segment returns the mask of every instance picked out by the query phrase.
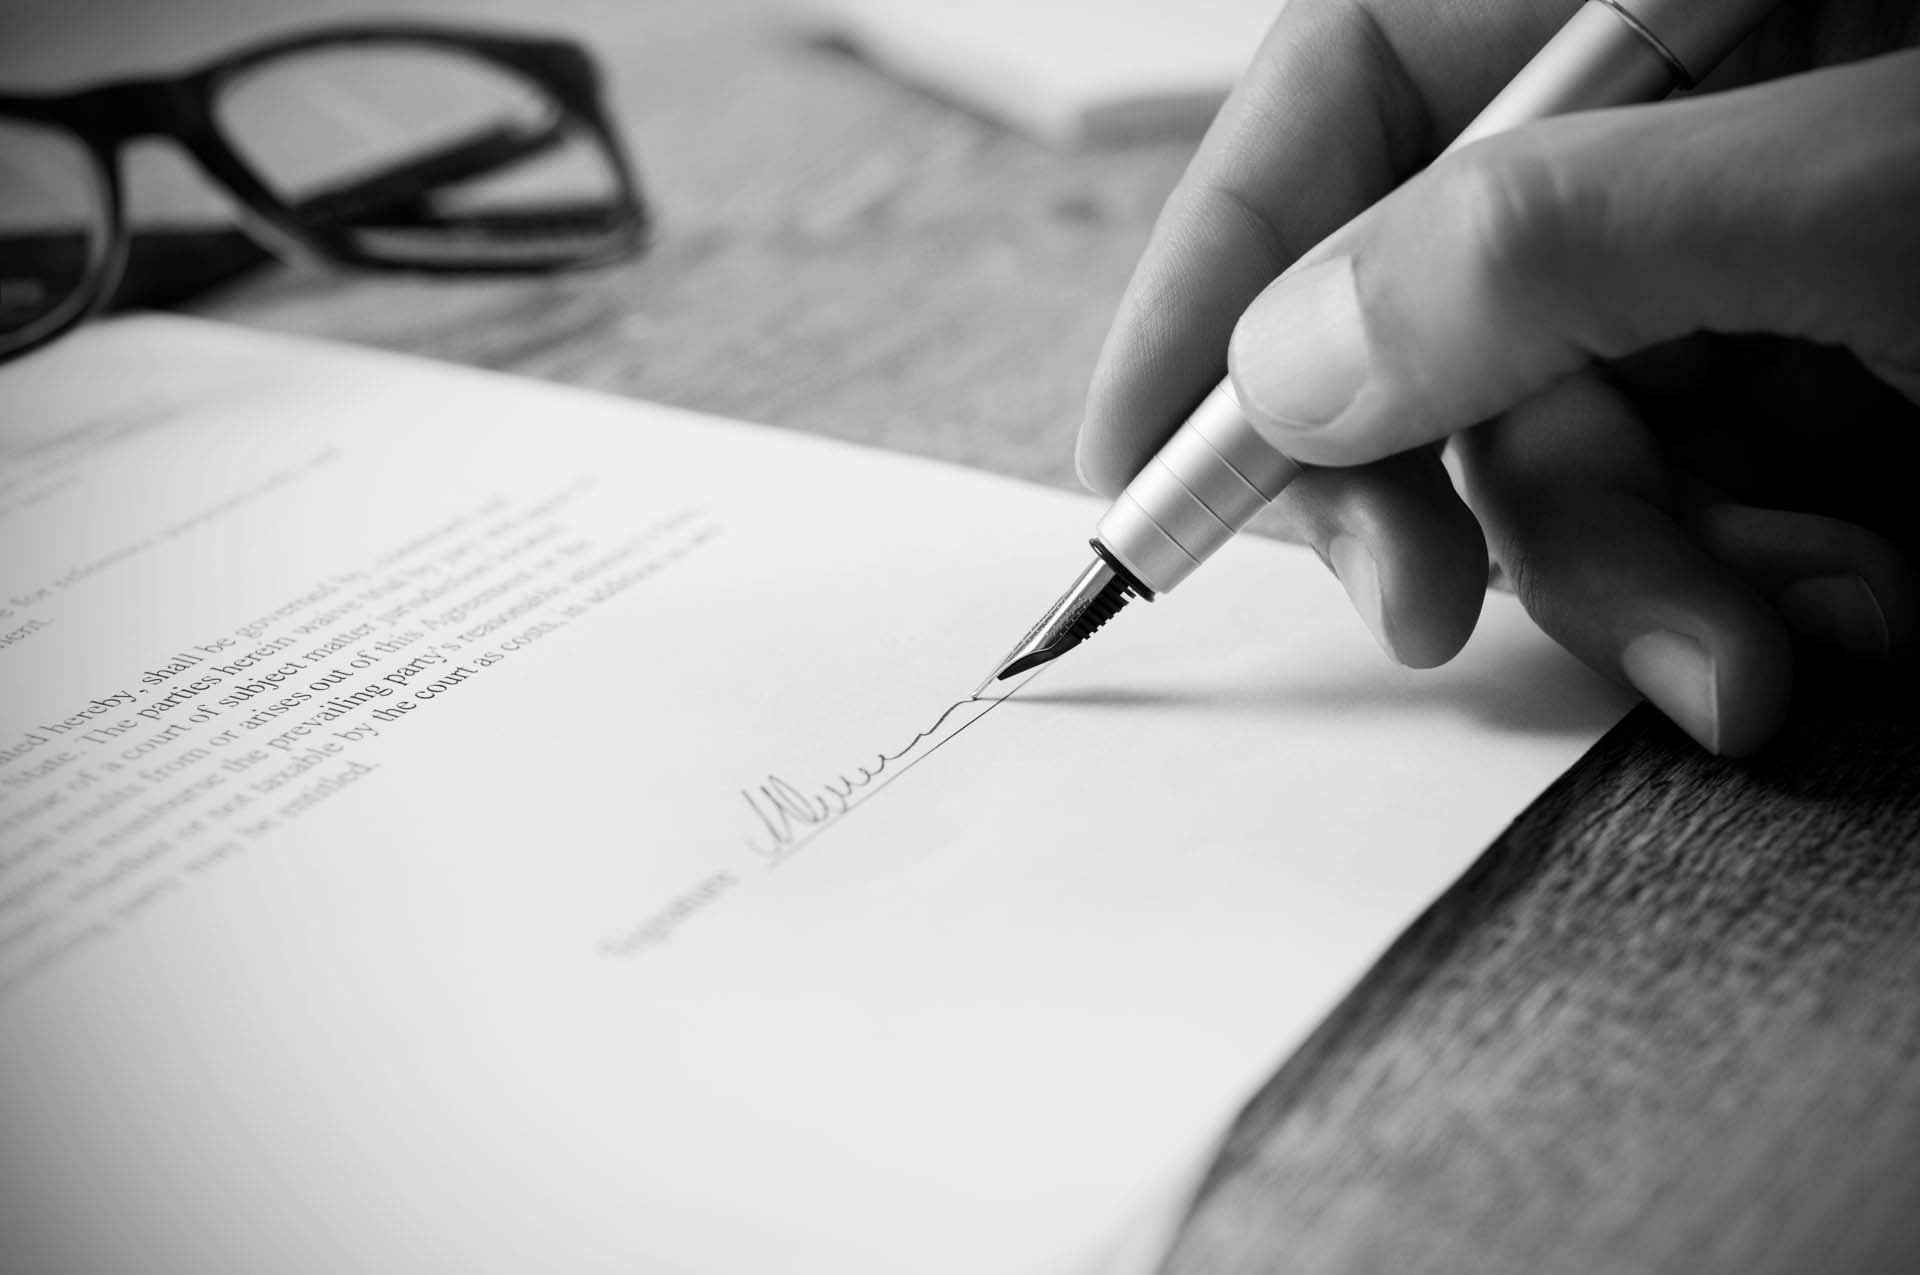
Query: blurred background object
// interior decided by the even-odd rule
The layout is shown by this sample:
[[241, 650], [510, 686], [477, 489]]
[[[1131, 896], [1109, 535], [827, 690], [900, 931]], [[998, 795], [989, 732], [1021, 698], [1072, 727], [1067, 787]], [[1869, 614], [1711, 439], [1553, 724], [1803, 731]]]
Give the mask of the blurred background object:
[[[266, 249], [341, 266], [437, 273], [504, 273], [579, 268], [615, 260], [640, 246], [645, 220], [629, 162], [601, 106], [594, 63], [572, 42], [422, 24], [329, 25], [246, 46], [188, 70], [106, 81], [55, 94], [0, 94], [0, 358], [55, 337], [111, 298], [122, 306], [176, 304], [264, 258]], [[129, 142], [155, 136], [177, 143], [228, 196], [245, 235], [212, 224], [131, 227], [123, 211], [119, 154]]]
[[963, 5], [934, 0], [817, 0], [825, 29], [885, 70], [1058, 146], [1071, 147], [1201, 135], [1248, 61], [1280, 7], [1279, 0], [1041, 0], [971, 0]]

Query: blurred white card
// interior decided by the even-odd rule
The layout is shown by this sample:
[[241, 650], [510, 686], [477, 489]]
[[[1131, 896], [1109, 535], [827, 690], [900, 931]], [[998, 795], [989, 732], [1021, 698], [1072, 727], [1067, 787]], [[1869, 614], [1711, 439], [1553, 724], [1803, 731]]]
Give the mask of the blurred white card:
[[1068, 147], [1171, 136], [1198, 137], [1250, 60], [1284, 0], [1117, 0], [980, 0], [958, 5], [934, 0], [816, 0], [827, 27], [876, 64], [910, 81], [1055, 144]]
[[1622, 710], [1622, 700], [1496, 599], [1466, 656], [1433, 674], [1390, 668], [1310, 554], [1262, 541], [1233, 545], [1177, 595], [1124, 612], [1096, 640], [1003, 701], [969, 701], [970, 686], [1079, 567], [1097, 502], [925, 462], [518, 380], [179, 320], [100, 324], [0, 371], [0, 1269], [19, 1275], [624, 1272], [1047, 1273], [1087, 1270], [1149, 1206], [1177, 1200], [1223, 1122], [1405, 925]]

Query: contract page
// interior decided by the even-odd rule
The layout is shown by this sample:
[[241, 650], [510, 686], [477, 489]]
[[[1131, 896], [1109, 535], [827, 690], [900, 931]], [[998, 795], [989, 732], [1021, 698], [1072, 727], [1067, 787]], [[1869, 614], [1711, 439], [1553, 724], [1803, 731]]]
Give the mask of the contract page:
[[1098, 502], [935, 464], [530, 382], [177, 319], [104, 323], [0, 371], [0, 1270], [27, 1273], [614, 1272], [1063, 1272], [1085, 1269], [1142, 1209], [1174, 1197], [1230, 1114], [1410, 920], [1621, 713], [1625, 700], [1546, 641], [1507, 598], [1493, 598], [1469, 652], [1435, 673], [1390, 667], [1310, 553], [1253, 539], [1230, 546], [1176, 595], [1131, 607], [1067, 660], [977, 700], [968, 691], [1084, 563]]

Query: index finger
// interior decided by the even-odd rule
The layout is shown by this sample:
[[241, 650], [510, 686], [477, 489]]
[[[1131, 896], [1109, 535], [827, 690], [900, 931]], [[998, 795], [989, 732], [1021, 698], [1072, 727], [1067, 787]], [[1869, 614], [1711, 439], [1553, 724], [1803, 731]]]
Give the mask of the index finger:
[[1162, 211], [1125, 294], [1093, 375], [1078, 444], [1078, 466], [1084, 483], [1105, 495], [1117, 495], [1224, 373], [1233, 324], [1264, 287], [1299, 256], [1393, 187], [1441, 149], [1578, 6], [1581, 0], [1292, 0], [1280, 14]]

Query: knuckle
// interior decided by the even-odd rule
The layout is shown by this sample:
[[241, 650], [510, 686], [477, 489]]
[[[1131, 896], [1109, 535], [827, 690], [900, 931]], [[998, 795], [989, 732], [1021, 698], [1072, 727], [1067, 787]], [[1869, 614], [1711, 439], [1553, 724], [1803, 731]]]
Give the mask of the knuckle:
[[1526, 612], [1543, 631], [1557, 638], [1578, 628], [1580, 618], [1569, 597], [1567, 564], [1557, 559], [1550, 546], [1524, 531], [1514, 530], [1497, 541], [1489, 557], [1504, 573], [1514, 594]]
[[1492, 296], [1509, 301], [1521, 299], [1543, 280], [1560, 277], [1578, 260], [1571, 230], [1575, 198], [1566, 163], [1555, 150], [1529, 137], [1506, 136], [1466, 148], [1446, 170], [1439, 195], [1440, 215], [1451, 229], [1463, 261], [1479, 276], [1476, 282]]

